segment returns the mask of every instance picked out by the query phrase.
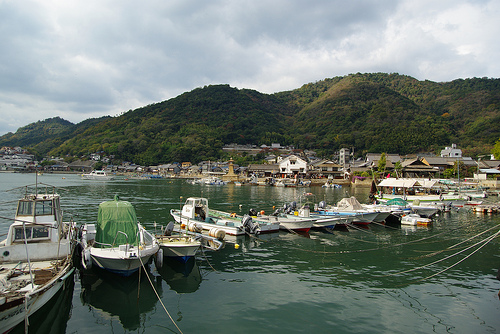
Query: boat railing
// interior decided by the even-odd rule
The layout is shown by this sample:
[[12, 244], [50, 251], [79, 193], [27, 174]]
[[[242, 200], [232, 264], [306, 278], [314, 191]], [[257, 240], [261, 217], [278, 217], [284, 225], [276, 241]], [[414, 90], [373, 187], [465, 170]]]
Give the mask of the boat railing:
[[117, 231], [117, 232], [113, 241], [113, 245], [112, 243], [111, 247], [115, 247], [115, 243], [118, 236], [118, 234], [122, 234], [125, 235], [126, 239], [126, 243], [128, 244], [129, 243], [128, 240], [128, 236], [125, 232], [121, 231]]

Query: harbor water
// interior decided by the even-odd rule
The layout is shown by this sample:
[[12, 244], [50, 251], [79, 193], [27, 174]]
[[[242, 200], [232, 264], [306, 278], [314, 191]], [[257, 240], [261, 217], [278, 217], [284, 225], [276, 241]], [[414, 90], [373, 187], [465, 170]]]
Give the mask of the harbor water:
[[[500, 263], [499, 237], [480, 243], [499, 230], [500, 215], [477, 215], [465, 209], [439, 215], [430, 227], [405, 228], [371, 224], [368, 228], [355, 228], [313, 231], [306, 235], [282, 232], [249, 237], [228, 238], [224, 248], [216, 252], [205, 251], [185, 265], [168, 260], [160, 271], [151, 263], [149, 272], [125, 278], [95, 270], [84, 274], [77, 270], [61, 292], [30, 319], [30, 333], [327, 333], [500, 333], [500, 282], [496, 278]], [[188, 197], [207, 197], [211, 208], [244, 214], [251, 208], [269, 213], [276, 207], [297, 200], [306, 191], [314, 194], [318, 202], [323, 200], [332, 205], [345, 196], [356, 196], [360, 202], [368, 203], [368, 189], [354, 189], [294, 188], [226, 185], [222, 186], [193, 185], [177, 179], [131, 180], [121, 179], [105, 182], [83, 180], [78, 175], [46, 174], [37, 177], [39, 182], [57, 187], [66, 220], [72, 217], [79, 224], [96, 222], [99, 202], [113, 199], [116, 194], [134, 205], [139, 220], [152, 233], [172, 220], [170, 209], [179, 208]], [[14, 217], [16, 202], [24, 193], [21, 186], [35, 183], [34, 174], [0, 173], [0, 217]], [[0, 233], [5, 237], [10, 221], [1, 218]], [[24, 334], [24, 323], [12, 332]]]

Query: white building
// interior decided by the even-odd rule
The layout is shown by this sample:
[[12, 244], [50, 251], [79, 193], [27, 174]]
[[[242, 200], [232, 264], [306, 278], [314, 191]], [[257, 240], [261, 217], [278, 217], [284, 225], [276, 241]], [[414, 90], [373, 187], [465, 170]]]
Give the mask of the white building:
[[461, 149], [458, 149], [456, 145], [457, 144], [452, 144], [452, 146], [450, 147], [445, 147], [445, 149], [443, 150], [441, 150], [440, 156], [443, 157], [447, 157], [458, 158], [462, 157], [462, 153]]
[[307, 169], [307, 162], [299, 157], [294, 155], [290, 155], [279, 162], [279, 166], [280, 174], [287, 176], [292, 176], [296, 175], [305, 176]]

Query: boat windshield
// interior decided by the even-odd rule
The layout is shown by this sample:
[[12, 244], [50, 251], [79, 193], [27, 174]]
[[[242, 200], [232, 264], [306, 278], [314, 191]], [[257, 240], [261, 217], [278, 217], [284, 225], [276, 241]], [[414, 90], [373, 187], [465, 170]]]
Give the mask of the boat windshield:
[[35, 205], [35, 214], [36, 216], [47, 215], [52, 215], [53, 213], [53, 205], [51, 200], [46, 200], [42, 201], [37, 201]]
[[26, 235], [26, 240], [47, 239], [49, 236], [49, 227], [45, 226], [27, 226], [24, 228], [21, 226], [15, 228], [14, 235], [14, 241], [21, 241], [25, 240], [24, 235]]
[[29, 216], [33, 215], [33, 202], [31, 201], [19, 201], [17, 213], [18, 216]]

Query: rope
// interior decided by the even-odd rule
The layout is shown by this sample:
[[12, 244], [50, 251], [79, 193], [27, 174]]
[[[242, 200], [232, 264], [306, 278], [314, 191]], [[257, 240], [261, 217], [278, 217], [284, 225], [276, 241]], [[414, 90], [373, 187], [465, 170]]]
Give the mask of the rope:
[[[350, 250], [338, 251], [326, 252], [307, 250], [301, 248], [295, 247], [288, 247], [290, 248], [312, 253], [323, 254], [340, 254], [357, 253], [387, 249], [400, 246], [419, 242], [425, 240], [437, 237], [445, 233], [447, 233], [450, 231], [443, 231], [443, 232], [427, 237], [402, 243], [395, 244], [377, 248], [366, 249], [356, 250], [348, 251]], [[464, 228], [464, 226], [462, 226], [449, 230], [451, 231], [458, 230], [456, 229]]]
[[[150, 284], [164, 310], [172, 322], [173, 324], [181, 334], [184, 334], [174, 321], [161, 299], [152, 282], [149, 276], [149, 275], [146, 274], [146, 278], [147, 277]], [[142, 267], [145, 271], [147, 273], [146, 269], [143, 262], [142, 261], [141, 257], [139, 255], [139, 259]]]
[[[464, 252], [465, 251], [470, 249], [486, 241], [486, 243], [470, 254], [466, 257], [455, 264], [455, 265], [461, 262], [465, 259], [467, 258], [481, 248], [487, 243], [493, 239], [500, 234], [500, 230], [493, 234], [493, 235], [482, 240], [470, 246], [465, 248], [460, 251], [445, 257], [443, 259], [437, 260], [428, 264], [418, 267], [413, 268], [408, 270], [402, 271], [395, 273], [379, 276], [380, 277], [392, 276], [401, 274], [425, 268], [429, 266], [433, 265], [448, 259]], [[428, 277], [426, 278], [429, 278], [434, 276], [436, 275], [432, 275]], [[448, 267], [448, 269], [454, 266], [454, 265], [450, 267]], [[437, 274], [444, 272], [442, 271]]]
[[448, 247], [443, 250], [433, 252], [429, 254], [422, 256], [421, 257], [421, 258], [426, 257], [431, 257], [435, 255], [439, 254], [445, 251], [450, 250], [461, 244], [471, 240], [493, 229], [498, 227], [499, 226], [494, 226], [478, 234], [460, 242]]
[[396, 230], [400, 230], [398, 228], [390, 226], [376, 222], [371, 222], [371, 224], [373, 224], [378, 225], [383, 227], [392, 229]]
[[206, 255], [203, 246], [201, 249], [201, 252], [204, 258], [207, 262], [210, 267], [211, 267], [214, 272], [218, 272], [211, 264]]
[[422, 281], [431, 278], [440, 274], [452, 268], [460, 263], [464, 261], [474, 254], [489, 243], [492, 240], [500, 234], [500, 230], [493, 235], [481, 241], [481, 242], [485, 242], [483, 244], [471, 253], [465, 257], [454, 264], [434, 274], [418, 280], [416, 281]]

